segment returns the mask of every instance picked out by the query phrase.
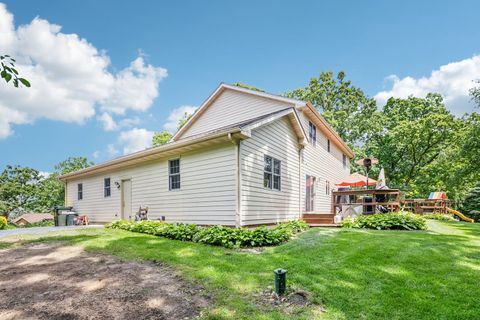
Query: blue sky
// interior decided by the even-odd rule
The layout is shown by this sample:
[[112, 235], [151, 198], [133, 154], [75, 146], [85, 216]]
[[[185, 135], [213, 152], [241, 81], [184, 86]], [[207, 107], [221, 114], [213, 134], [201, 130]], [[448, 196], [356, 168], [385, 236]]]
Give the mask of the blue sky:
[[[46, 101], [37, 107], [30, 101], [22, 103], [26, 89], [17, 90], [14, 97], [9, 87], [7, 94], [0, 93], [0, 169], [9, 163], [30, 166], [43, 171], [51, 171], [54, 164], [70, 156], [86, 156], [97, 163], [133, 150], [136, 141], [148, 139], [151, 132], [162, 130], [172, 110], [184, 106], [194, 107], [201, 104], [220, 82], [244, 82], [277, 93], [303, 86], [321, 71], [346, 71], [348, 78], [381, 103], [387, 96], [421, 95], [433, 89], [446, 95], [449, 108], [457, 114], [474, 110], [466, 95], [469, 84], [480, 72], [478, 13], [480, 9], [479, 1], [157, 1], [16, 1], [3, 1], [8, 13], [14, 17], [15, 39], [5, 45], [0, 38], [0, 51], [12, 50], [18, 54], [27, 76], [40, 81], [43, 76], [51, 80], [51, 86], [45, 87], [32, 81], [32, 85], [41, 88], [35, 94], [37, 101]], [[61, 56], [65, 61], [49, 75], [48, 70], [38, 76], [34, 74], [42, 63], [51, 66], [45, 54], [55, 60], [63, 51], [55, 46], [66, 45], [58, 34], [77, 34], [78, 38], [69, 40], [80, 46], [83, 40], [99, 52], [94, 56], [105, 63], [99, 67], [89, 66], [89, 50], [85, 49], [85, 57], [78, 57], [74, 73], [68, 63], [68, 54]], [[75, 95], [75, 81], [91, 87], [74, 99], [78, 104], [74, 114], [69, 114], [70, 100], [55, 99], [64, 92]], [[41, 25], [60, 25], [62, 30], [49, 30], [56, 37], [44, 39], [39, 27], [31, 21], [37, 17], [43, 21]], [[131, 99], [146, 95], [145, 101], [133, 107], [128, 104]], [[108, 129], [100, 117], [105, 114], [116, 123]], [[26, 33], [17, 29], [21, 25], [31, 26]], [[133, 81], [129, 85], [122, 81], [120, 74]], [[44, 99], [42, 88], [52, 94]], [[37, 63], [33, 62], [41, 52], [44, 56]], [[123, 100], [121, 110], [113, 105]], [[139, 57], [138, 66], [128, 68]], [[0, 24], [0, 32], [9, 26]]]

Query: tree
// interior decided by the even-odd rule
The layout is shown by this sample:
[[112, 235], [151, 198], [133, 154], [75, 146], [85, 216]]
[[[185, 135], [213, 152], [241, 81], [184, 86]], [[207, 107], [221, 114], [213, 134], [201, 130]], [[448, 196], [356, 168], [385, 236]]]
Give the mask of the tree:
[[193, 113], [189, 114], [188, 112], [185, 112], [183, 116], [179, 119], [179, 123], [177, 129], [178, 130], [182, 128], [185, 124], [193, 115]]
[[479, 216], [478, 216], [480, 219], [480, 183], [478, 183], [478, 184], [469, 190], [464, 199], [462, 210], [464, 213], [469, 214], [475, 211], [477, 212]]
[[[473, 101], [476, 103], [479, 108], [480, 106], [480, 86], [476, 86], [478, 87], [471, 88], [469, 91], [470, 96], [471, 96]], [[478, 84], [480, 84], [480, 80], [478, 80], [474, 81]]]
[[18, 88], [20, 84], [22, 84], [27, 87], [31, 86], [28, 80], [24, 78], [19, 77], [19, 74], [15, 66], [16, 60], [8, 55], [0, 55], [0, 64], [1, 62], [0, 74], [1, 78], [5, 80], [7, 84], [13, 79], [12, 84]]
[[40, 182], [42, 178], [38, 170], [26, 167], [12, 166], [8, 165], [0, 175], [0, 201], [2, 204], [1, 209], [4, 211], [0, 213], [5, 215], [14, 209], [21, 208], [25, 210], [35, 210], [37, 205], [37, 195]]
[[346, 142], [352, 147], [363, 145], [373, 133], [379, 131], [378, 120], [379, 114], [378, 114], [375, 100], [366, 96], [362, 90], [352, 85], [351, 81], [347, 80], [345, 73], [341, 70], [334, 79], [333, 72], [321, 72], [318, 78], [312, 78], [309, 83], [305, 88], [301, 88], [285, 93], [285, 96], [311, 102], [341, 137]]
[[85, 157], [70, 157], [54, 166], [55, 171], [46, 178], [41, 180], [39, 186], [37, 193], [37, 210], [46, 211], [52, 211], [55, 206], [63, 205], [65, 193], [65, 184], [58, 179], [59, 176], [83, 169], [95, 165]]
[[169, 131], [163, 130], [165, 131], [156, 132], [152, 138], [152, 146], [155, 147], [162, 145], [163, 145], [169, 142], [173, 136]]
[[[382, 131], [375, 134], [367, 145], [367, 152], [376, 156], [385, 168], [389, 185], [407, 191], [408, 196], [425, 196], [422, 181], [428, 169], [441, 155], [449, 150], [449, 146], [453, 143], [454, 134], [458, 128], [458, 123], [446, 108], [440, 95], [436, 94], [429, 94], [424, 98], [410, 97], [406, 99], [390, 98], [383, 108], [381, 117]], [[426, 188], [432, 188], [432, 184]], [[442, 172], [437, 172], [436, 176]]]

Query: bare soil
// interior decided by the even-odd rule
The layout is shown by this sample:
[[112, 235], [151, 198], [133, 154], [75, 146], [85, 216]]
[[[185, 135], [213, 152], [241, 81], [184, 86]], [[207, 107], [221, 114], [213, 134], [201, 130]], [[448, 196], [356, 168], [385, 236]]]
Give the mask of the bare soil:
[[209, 298], [201, 287], [187, 282], [179, 276], [168, 266], [152, 263], [126, 262], [110, 256], [88, 253], [76, 246], [67, 246], [58, 244], [35, 244], [0, 251], [0, 319], [150, 319], [192, 319], [199, 315], [202, 309], [209, 305]]

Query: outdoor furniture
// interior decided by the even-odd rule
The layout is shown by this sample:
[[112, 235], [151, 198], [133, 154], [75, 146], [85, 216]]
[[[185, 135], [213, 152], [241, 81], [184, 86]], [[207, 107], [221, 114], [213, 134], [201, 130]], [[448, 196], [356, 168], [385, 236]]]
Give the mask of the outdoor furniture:
[[88, 216], [86, 215], [79, 215], [76, 220], [76, 225], [88, 225], [89, 223]]
[[139, 221], [148, 220], [148, 207], [144, 207], [140, 206], [138, 211], [137, 212], [135, 216], [135, 221]]

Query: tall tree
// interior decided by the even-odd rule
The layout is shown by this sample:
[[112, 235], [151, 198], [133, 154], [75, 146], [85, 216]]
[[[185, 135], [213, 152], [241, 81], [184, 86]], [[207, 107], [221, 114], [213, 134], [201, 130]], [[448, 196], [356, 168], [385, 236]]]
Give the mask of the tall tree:
[[479, 84], [479, 86], [474, 87], [469, 90], [470, 95], [472, 98], [472, 99], [477, 105], [480, 109], [480, 80], [476, 80], [475, 83]]
[[351, 147], [363, 145], [373, 133], [380, 129], [378, 121], [379, 114], [378, 114], [375, 100], [367, 96], [360, 88], [353, 86], [350, 80], [346, 80], [345, 72], [341, 71], [334, 77], [333, 72], [321, 72], [319, 76], [311, 79], [309, 84], [305, 88], [301, 88], [285, 93], [286, 96], [310, 102], [317, 108], [337, 132]]
[[3, 212], [0, 213], [4, 215], [15, 209], [20, 208], [27, 210], [35, 210], [37, 206], [37, 196], [40, 182], [42, 178], [38, 170], [26, 167], [14, 166], [8, 165], [0, 175], [0, 199]]
[[452, 114], [448, 111], [443, 103], [443, 98], [437, 94], [429, 94], [424, 98], [410, 97], [406, 99], [390, 98], [382, 111], [381, 122], [383, 127], [382, 131], [374, 135], [367, 145], [368, 152], [378, 157], [381, 164], [386, 168], [386, 174], [391, 186], [407, 191], [408, 196], [426, 196], [421, 194], [419, 184], [425, 169], [439, 158], [451, 145], [455, 132], [458, 128], [458, 124]]

